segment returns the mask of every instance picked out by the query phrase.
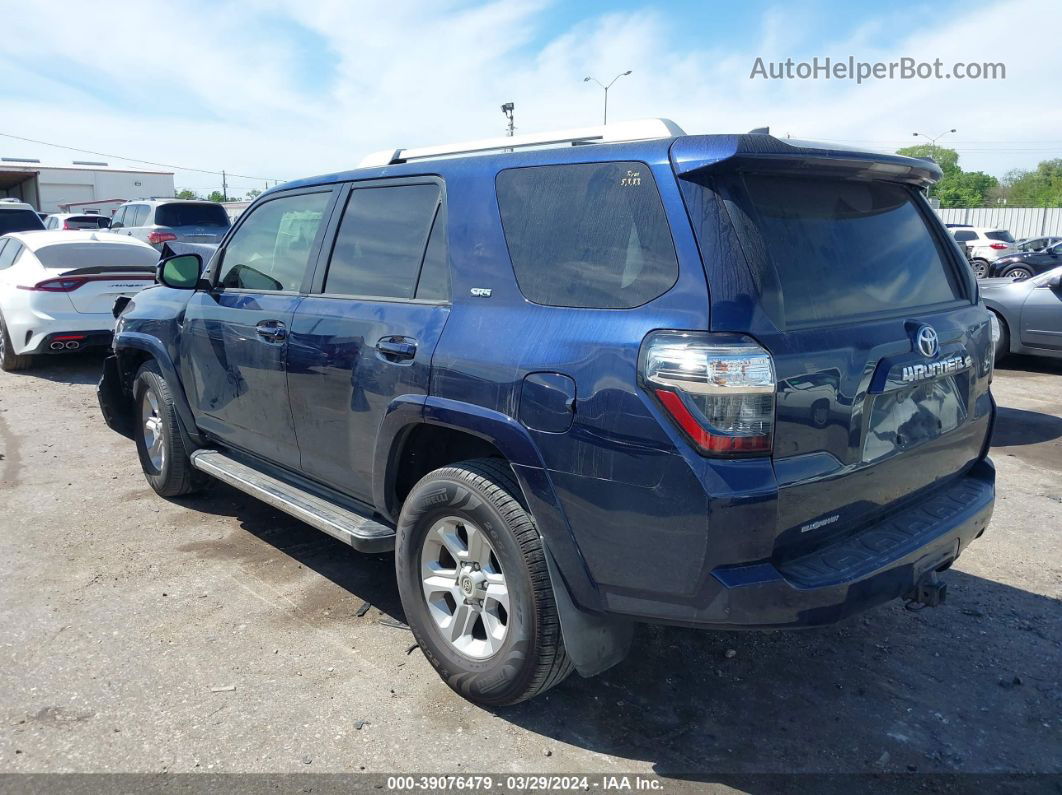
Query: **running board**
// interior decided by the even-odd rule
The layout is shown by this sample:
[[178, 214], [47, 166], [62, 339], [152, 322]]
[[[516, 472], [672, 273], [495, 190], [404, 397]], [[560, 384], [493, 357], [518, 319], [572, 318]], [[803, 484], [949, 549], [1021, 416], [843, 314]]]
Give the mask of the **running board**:
[[218, 451], [196, 450], [191, 456], [192, 465], [197, 469], [286, 513], [324, 532], [362, 552], [371, 553], [387, 552], [394, 549], [395, 534], [392, 529], [372, 519], [342, 507], [244, 464]]

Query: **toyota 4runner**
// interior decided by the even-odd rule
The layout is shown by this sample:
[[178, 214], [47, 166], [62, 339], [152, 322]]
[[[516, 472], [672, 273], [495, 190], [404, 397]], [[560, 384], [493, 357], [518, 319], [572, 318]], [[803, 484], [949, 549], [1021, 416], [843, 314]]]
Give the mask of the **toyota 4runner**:
[[215, 477], [368, 553], [393, 550], [404, 614], [428, 660], [451, 687], [474, 702], [497, 705], [529, 698], [577, 672], [591, 676], [623, 659], [636, 621], [725, 629], [818, 626], [897, 598], [932, 606], [945, 596], [940, 573], [986, 528], [994, 502], [994, 469], [987, 455], [993, 417], [991, 328], [971, 270], [921, 194], [941, 173], [933, 162], [774, 138], [767, 133], [689, 136], [664, 119], [567, 132], [377, 153], [353, 171], [301, 180], [267, 191], [243, 214], [206, 263], [199, 254], [179, 254], [160, 261], [157, 285], [138, 293], [122, 311], [98, 393], [107, 424], [133, 438], [148, 482], [164, 498], [186, 494]]

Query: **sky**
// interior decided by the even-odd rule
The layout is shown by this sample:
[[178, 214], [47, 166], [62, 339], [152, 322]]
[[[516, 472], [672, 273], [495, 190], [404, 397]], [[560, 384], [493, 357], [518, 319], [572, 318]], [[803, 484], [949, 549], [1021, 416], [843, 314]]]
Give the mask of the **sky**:
[[[837, 0], [794, 2], [658, 0], [500, 0], [496, 2], [389, 0], [264, 0], [77, 3], [1, 1], [5, 33], [0, 59], [0, 133], [177, 166], [176, 187], [206, 192], [220, 188], [220, 176], [186, 169], [228, 170], [230, 195], [288, 179], [354, 168], [366, 152], [502, 135], [506, 122], [499, 105], [514, 101], [518, 133], [599, 124], [604, 93], [586, 75], [606, 82], [626, 70], [609, 93], [609, 121], [660, 116], [673, 119], [689, 133], [740, 132], [767, 125], [776, 134], [886, 151], [919, 142], [913, 131], [933, 135], [955, 127], [939, 143], [959, 150], [961, 167], [999, 175], [1062, 155], [1062, 48], [1056, 44], [1062, 16], [1060, 0], [939, 0], [933, 3]], [[875, 62], [909, 57], [924, 62], [1002, 62], [1007, 72], [1003, 80], [769, 80], [750, 78], [755, 62], [806, 61], [814, 57]], [[122, 162], [0, 136], [0, 156], [33, 157], [50, 162], [100, 158], [116, 166]]]

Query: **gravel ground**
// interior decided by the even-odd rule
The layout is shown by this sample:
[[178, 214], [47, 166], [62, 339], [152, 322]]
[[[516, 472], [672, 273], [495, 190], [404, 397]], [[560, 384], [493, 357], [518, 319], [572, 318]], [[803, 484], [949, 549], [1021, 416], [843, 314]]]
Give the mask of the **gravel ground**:
[[627, 661], [593, 680], [574, 676], [544, 697], [513, 708], [485, 711], [458, 698], [438, 680], [404, 628], [390, 556], [365, 556], [219, 483], [205, 495], [166, 502], [152, 494], [140, 472], [133, 445], [104, 427], [93, 395], [99, 356], [52, 358], [32, 371], [0, 377], [0, 772], [591, 772], [690, 775], [743, 789], [750, 774], [769, 772], [1062, 772], [1062, 616], [1059, 599], [1062, 582], [1062, 365], [1019, 359], [998, 371], [994, 389], [1000, 409], [994, 442], [999, 494], [994, 521], [948, 573], [948, 604], [915, 614], [894, 603], [835, 627], [801, 632], [721, 633], [644, 626]]

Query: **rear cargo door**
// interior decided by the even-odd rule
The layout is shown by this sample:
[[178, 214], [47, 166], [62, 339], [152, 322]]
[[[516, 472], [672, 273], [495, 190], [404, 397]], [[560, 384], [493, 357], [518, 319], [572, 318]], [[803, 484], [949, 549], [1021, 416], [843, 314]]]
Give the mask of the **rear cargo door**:
[[712, 330], [750, 332], [773, 356], [778, 380], [773, 454], [779, 487], [776, 552], [782, 557], [858, 527], [962, 471], [980, 456], [986, 438], [991, 407], [988, 391], [990, 338], [986, 313], [976, 305], [958, 254], [916, 190], [907, 184], [839, 176], [805, 176], [751, 171], [715, 175], [701, 186], [719, 202], [717, 220], [735, 240], [720, 261], [705, 256], [712, 293]]
[[63, 283], [57, 283], [56, 288], [68, 294], [75, 310], [80, 313], [97, 313], [110, 315], [115, 299], [121, 296], [131, 296], [153, 283], [158, 254], [153, 248], [131, 242], [112, 242], [92, 235], [75, 242], [61, 242], [39, 248], [35, 253], [49, 279], [63, 278]]
[[150, 271], [138, 272], [92, 274], [74, 278], [81, 280], [81, 284], [68, 293], [75, 310], [80, 313], [94, 313], [110, 315], [116, 299], [123, 296], [131, 297], [144, 288], [154, 283], [154, 273]]

